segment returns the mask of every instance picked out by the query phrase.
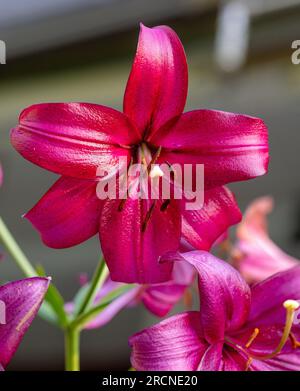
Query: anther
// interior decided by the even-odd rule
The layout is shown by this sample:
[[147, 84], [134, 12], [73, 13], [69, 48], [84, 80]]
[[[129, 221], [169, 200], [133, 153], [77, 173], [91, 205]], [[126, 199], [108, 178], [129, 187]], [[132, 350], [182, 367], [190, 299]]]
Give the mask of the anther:
[[148, 170], [150, 170], [152, 165], [154, 165], [159, 157], [162, 149], [162, 147], [160, 146], [155, 153], [150, 162], [148, 166]]
[[144, 220], [142, 224], [142, 228], [141, 231], [144, 232], [145, 232], [149, 221], [154, 210], [154, 209], [156, 202], [154, 201], [147, 212]]
[[123, 211], [127, 198], [125, 198], [121, 200], [118, 206], [118, 211], [121, 212]]
[[162, 212], [166, 211], [171, 201], [172, 200], [168, 199], [166, 200], [162, 203], [162, 204], [160, 208], [161, 213]]
[[248, 341], [245, 345], [246, 348], [249, 348], [255, 339], [258, 335], [259, 333], [259, 329], [257, 328], [255, 328]]
[[296, 348], [300, 348], [300, 342], [298, 341], [293, 333], [290, 333], [290, 336], [289, 336], [291, 340], [293, 348], [296, 349]]

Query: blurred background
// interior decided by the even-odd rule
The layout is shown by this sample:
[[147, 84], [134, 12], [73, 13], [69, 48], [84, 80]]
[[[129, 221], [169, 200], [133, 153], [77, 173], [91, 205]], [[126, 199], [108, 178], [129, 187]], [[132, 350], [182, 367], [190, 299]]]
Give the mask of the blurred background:
[[[33, 206], [54, 181], [56, 176], [22, 159], [9, 145], [9, 131], [17, 122], [20, 111], [33, 103], [79, 101], [95, 102], [121, 109], [123, 93], [136, 47], [140, 21], [147, 25], [168, 24], [179, 34], [185, 47], [189, 65], [189, 94], [186, 109], [210, 108], [244, 113], [264, 118], [269, 128], [271, 153], [270, 171], [267, 176], [232, 186], [242, 209], [257, 196], [269, 194], [274, 195], [276, 208], [270, 218], [272, 238], [288, 253], [300, 258], [300, 66], [292, 63], [292, 42], [300, 38], [300, 0], [235, 0], [231, 1], [195, 0], [23, 0], [0, 0], [0, 39], [6, 42], [6, 64], [0, 65], [0, 160], [4, 169], [4, 185], [0, 190], [0, 213], [33, 263], [42, 263], [68, 301], [78, 289], [78, 275], [82, 272], [92, 274], [100, 254], [98, 237], [74, 248], [65, 250], [48, 249], [41, 242], [38, 235], [27, 221], [21, 219], [21, 215]], [[124, 310], [110, 325], [96, 331], [84, 332], [82, 339], [82, 370], [125, 369], [129, 367], [128, 336], [156, 320], [142, 308]], [[63, 339], [60, 331], [40, 319], [36, 319], [9, 368], [17, 370], [63, 370]], [[0, 265], [0, 282], [23, 277], [7, 255]]]

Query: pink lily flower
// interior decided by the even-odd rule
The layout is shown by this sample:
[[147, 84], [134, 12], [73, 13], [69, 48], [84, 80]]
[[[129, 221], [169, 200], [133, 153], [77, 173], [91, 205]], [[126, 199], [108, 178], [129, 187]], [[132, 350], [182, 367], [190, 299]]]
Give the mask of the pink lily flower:
[[[172, 276], [172, 280], [164, 283], [149, 285], [136, 286], [116, 299], [110, 304], [97, 316], [93, 320], [86, 324], [85, 329], [94, 329], [102, 327], [108, 323], [122, 310], [127, 307], [131, 307], [141, 303], [153, 314], [159, 317], [165, 317], [172, 309], [184, 296], [187, 289], [193, 282], [195, 275], [195, 271], [193, 267], [186, 262], [176, 262], [173, 269]], [[98, 293], [94, 301], [94, 305], [99, 304], [106, 295], [123, 286], [125, 284], [114, 282], [109, 277]], [[66, 310], [71, 315], [76, 305], [72, 302], [66, 304]]]
[[252, 202], [247, 209], [243, 218], [242, 222], [238, 225], [236, 235], [238, 240], [231, 252], [232, 263], [240, 272], [249, 283], [259, 282], [276, 273], [293, 267], [299, 265], [299, 261], [282, 251], [269, 237], [267, 226], [267, 215], [272, 211], [274, 202], [271, 197], [266, 196], [257, 199]]
[[[246, 180], [266, 173], [268, 164], [268, 141], [267, 128], [261, 119], [243, 115], [210, 110], [199, 110], [183, 113], [186, 100], [188, 83], [188, 71], [184, 50], [176, 33], [167, 26], [148, 28], [141, 25], [137, 51], [124, 96], [124, 113], [104, 106], [86, 103], [53, 103], [33, 105], [21, 113], [18, 126], [11, 133], [11, 143], [22, 156], [37, 165], [62, 176], [26, 216], [40, 233], [45, 244], [54, 248], [64, 248], [76, 245], [99, 233], [102, 250], [113, 280], [130, 283], [158, 283], [171, 280], [172, 264], [159, 264], [158, 260], [165, 252], [178, 250], [181, 234], [195, 247], [208, 250], [214, 242], [229, 226], [237, 223], [241, 217], [233, 195], [223, 185], [230, 182]], [[97, 168], [118, 175], [119, 157], [125, 158], [128, 166], [133, 162], [143, 163], [148, 169], [151, 162], [173, 164], [205, 164], [205, 202], [201, 210], [185, 211], [184, 203], [176, 200], [127, 199], [120, 209], [120, 199], [99, 200], [96, 195]]]
[[183, 259], [193, 264], [199, 274], [200, 311], [185, 312], [171, 317], [132, 336], [129, 341], [132, 348], [131, 363], [136, 370], [181, 370], [204, 371], [266, 371], [271, 370], [282, 371], [287, 370], [300, 371], [300, 332], [298, 318], [296, 323], [295, 312], [299, 312], [300, 284], [300, 266], [280, 273], [250, 288], [239, 272], [227, 263], [206, 252], [194, 251], [180, 255], [170, 255], [168, 260]]
[[43, 278], [35, 277], [12, 282], [6, 284], [0, 287], [0, 370], [4, 370], [11, 360], [23, 338], [23, 337], [36, 315], [42, 303], [48, 288], [50, 282], [50, 278]]

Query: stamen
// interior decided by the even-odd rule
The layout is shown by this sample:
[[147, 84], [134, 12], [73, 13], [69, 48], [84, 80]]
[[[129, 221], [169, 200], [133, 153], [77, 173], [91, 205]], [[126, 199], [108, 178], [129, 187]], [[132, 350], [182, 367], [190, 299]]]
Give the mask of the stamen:
[[300, 342], [298, 341], [293, 333], [290, 333], [290, 338], [294, 349], [299, 348], [300, 348]]
[[262, 360], [270, 359], [274, 357], [281, 352], [285, 344], [290, 337], [291, 333], [291, 329], [292, 329], [295, 312], [299, 307], [300, 306], [298, 302], [294, 300], [286, 300], [283, 304], [283, 306], [286, 310], [286, 318], [285, 325], [281, 339], [278, 345], [272, 353], [265, 355], [254, 355], [252, 354], [249, 356], [253, 359]]
[[250, 370], [250, 366], [252, 363], [253, 359], [250, 357], [247, 361], [245, 371], [249, 371]]
[[123, 211], [127, 198], [125, 198], [121, 200], [118, 206], [118, 211], [121, 212]]
[[258, 335], [259, 333], [259, 329], [257, 328], [255, 328], [248, 341], [245, 345], [246, 348], [249, 348], [255, 339]]
[[148, 166], [148, 170], [152, 169], [151, 168], [151, 166], [155, 164], [157, 160], [160, 155], [162, 148], [161, 146], [160, 146], [155, 153], [150, 162]]
[[147, 212], [144, 220], [142, 224], [142, 229], [140, 230], [144, 233], [145, 232], [149, 221], [154, 210], [154, 209], [156, 202], [157, 201], [154, 201], [151, 206]]

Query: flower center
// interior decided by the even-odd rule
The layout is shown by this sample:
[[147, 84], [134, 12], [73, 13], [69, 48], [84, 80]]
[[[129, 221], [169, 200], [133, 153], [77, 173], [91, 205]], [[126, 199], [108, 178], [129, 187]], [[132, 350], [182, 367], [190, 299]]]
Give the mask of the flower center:
[[246, 371], [249, 370], [251, 364], [253, 360], [267, 360], [273, 358], [279, 354], [282, 350], [288, 340], [291, 340], [293, 348], [300, 348], [300, 343], [295, 337], [291, 331], [293, 324], [295, 312], [300, 306], [298, 302], [294, 300], [287, 300], [282, 304], [286, 311], [286, 316], [285, 323], [282, 335], [280, 340], [278, 344], [275, 348], [271, 353], [263, 355], [253, 353], [248, 350], [260, 332], [259, 328], [255, 328], [248, 341], [244, 347], [232, 343], [232, 341], [228, 340], [232, 348], [233, 344], [238, 350], [244, 353], [248, 356], [248, 360], [246, 366]]
[[[152, 180], [159, 180], [159, 178], [163, 177], [164, 173], [158, 164], [156, 164], [157, 160], [161, 153], [162, 148], [160, 147], [155, 149], [151, 146], [146, 143], [147, 142], [143, 142], [136, 147], [136, 148], [130, 164], [128, 168], [127, 174], [129, 177], [129, 171], [133, 164], [138, 164], [142, 165], [140, 172], [141, 180], [148, 185], [148, 179]], [[157, 202], [156, 198], [151, 204], [149, 208], [145, 213], [143, 221], [141, 225], [141, 232], [144, 233], [145, 232], [154, 210]], [[136, 186], [136, 181], [133, 180], [128, 184], [127, 197], [121, 200], [117, 210], [121, 212], [124, 208], [128, 195], [133, 187]], [[170, 199], [165, 199], [162, 203], [160, 207], [160, 211], [163, 212], [167, 209], [170, 203]]]

